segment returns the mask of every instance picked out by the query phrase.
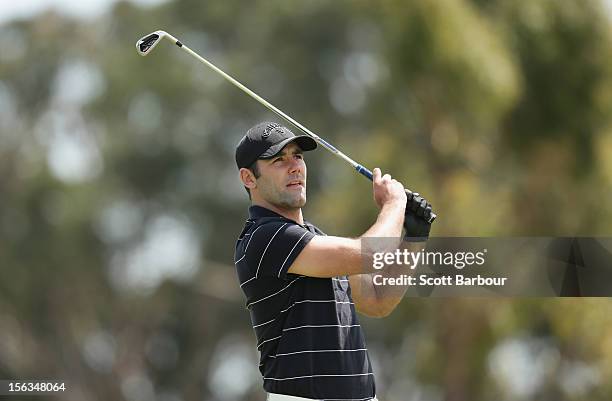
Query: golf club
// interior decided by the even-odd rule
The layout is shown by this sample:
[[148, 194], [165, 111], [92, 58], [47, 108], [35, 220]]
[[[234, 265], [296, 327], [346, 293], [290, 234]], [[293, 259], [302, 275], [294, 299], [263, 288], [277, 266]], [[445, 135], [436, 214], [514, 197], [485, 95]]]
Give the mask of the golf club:
[[[370, 180], [372, 180], [373, 176], [371, 171], [365, 167], [351, 159], [332, 145], [309, 130], [301, 124], [261, 97], [232, 77], [186, 46], [174, 37], [163, 30], [158, 30], [143, 37], [137, 41], [136, 46], [138, 53], [143, 56], [148, 55], [163, 39], [167, 39], [218, 73], [231, 83], [253, 98], [261, 104], [294, 126], [306, 135], [309, 136], [326, 149], [347, 162], [358, 172]], [[432, 210], [427, 221], [431, 223], [437, 216]], [[407, 195], [412, 195], [412, 191], [406, 189]]]

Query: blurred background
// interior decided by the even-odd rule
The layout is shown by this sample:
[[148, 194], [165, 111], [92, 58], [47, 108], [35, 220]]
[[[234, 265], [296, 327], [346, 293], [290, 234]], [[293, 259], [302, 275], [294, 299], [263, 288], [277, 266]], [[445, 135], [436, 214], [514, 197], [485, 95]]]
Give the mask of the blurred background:
[[[427, 197], [439, 215], [432, 236], [609, 236], [612, 229], [612, 1], [600, 0], [554, 0], [284, 1], [248, 2], [177, 0], [20, 1], [0, 4], [0, 379], [58, 378], [70, 383], [60, 400], [264, 401], [253, 334], [233, 266], [234, 242], [246, 218], [248, 200], [233, 162], [235, 144], [253, 123], [276, 118], [260, 105], [167, 42], [148, 57], [138, 57], [134, 45], [139, 36], [163, 28], [367, 167], [380, 167]], [[612, 400], [612, 301], [605, 299], [557, 299], [406, 299], [390, 317], [382, 320], [362, 318], [377, 378], [380, 401]], [[309, 187], [305, 217], [331, 235], [358, 236], [377, 216], [369, 183], [327, 152], [308, 153]]]

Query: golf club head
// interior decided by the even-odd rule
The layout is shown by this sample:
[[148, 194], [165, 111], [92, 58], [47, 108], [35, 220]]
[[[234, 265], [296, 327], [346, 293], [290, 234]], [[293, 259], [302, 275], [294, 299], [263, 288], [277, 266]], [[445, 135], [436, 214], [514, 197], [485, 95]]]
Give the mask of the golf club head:
[[163, 38], [169, 36], [165, 31], [159, 30], [146, 35], [137, 41], [136, 46], [138, 52], [141, 56], [145, 56], [149, 54], [157, 45]]

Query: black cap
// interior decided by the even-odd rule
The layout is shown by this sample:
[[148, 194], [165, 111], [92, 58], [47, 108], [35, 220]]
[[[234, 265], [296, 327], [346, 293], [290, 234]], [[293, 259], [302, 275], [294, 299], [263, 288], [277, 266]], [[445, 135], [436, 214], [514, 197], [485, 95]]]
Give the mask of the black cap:
[[289, 129], [277, 123], [271, 122], [262, 122], [250, 128], [237, 145], [235, 154], [236, 162], [238, 168], [247, 168], [253, 164], [257, 159], [266, 159], [276, 156], [289, 142], [296, 142], [302, 151], [309, 151], [315, 149], [317, 145], [316, 141], [307, 135], [295, 136]]

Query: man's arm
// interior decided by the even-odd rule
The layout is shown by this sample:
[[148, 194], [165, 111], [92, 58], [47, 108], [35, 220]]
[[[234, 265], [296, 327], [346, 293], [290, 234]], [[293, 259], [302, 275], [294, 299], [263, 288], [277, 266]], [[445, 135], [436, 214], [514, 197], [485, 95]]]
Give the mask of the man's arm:
[[[418, 266], [414, 266], [409, 269], [404, 265], [389, 265], [374, 274], [368, 274], [354, 275], [349, 277], [352, 290], [352, 297], [359, 312], [371, 317], [384, 317], [389, 315], [401, 301], [407, 290], [408, 285], [374, 285], [374, 278], [377, 274], [383, 278], [398, 278], [405, 274], [413, 273]], [[405, 236], [400, 249], [412, 252], [418, 252], [425, 246], [425, 242], [429, 236], [431, 225], [428, 221], [431, 210], [431, 205], [417, 193], [413, 193], [408, 200], [404, 221]]]
[[[329, 236], [315, 236], [304, 248], [293, 262], [287, 273], [291, 273], [314, 277], [333, 277], [345, 275], [354, 275], [364, 273], [364, 269], [368, 264], [363, 264], [363, 256], [368, 254], [371, 250], [361, 249], [362, 242], [358, 239]], [[374, 199], [381, 209], [376, 221], [363, 236], [375, 237], [398, 238], [395, 248], [399, 245], [406, 204], [406, 194], [403, 186], [387, 174], [382, 177], [379, 169], [374, 169], [373, 183], [374, 191]]]
[[[403, 298], [408, 288], [408, 284], [402, 285], [374, 285], [374, 276], [379, 275], [384, 278], [398, 278], [405, 274], [410, 274], [415, 271], [402, 265], [398, 266], [392, 265], [384, 268], [374, 273], [367, 273], [349, 276], [349, 280], [352, 292], [352, 296], [357, 311], [369, 317], [379, 318], [388, 316], [397, 306]], [[409, 242], [403, 241], [399, 249], [405, 249], [411, 252], [419, 252], [423, 247], [425, 242]]]

